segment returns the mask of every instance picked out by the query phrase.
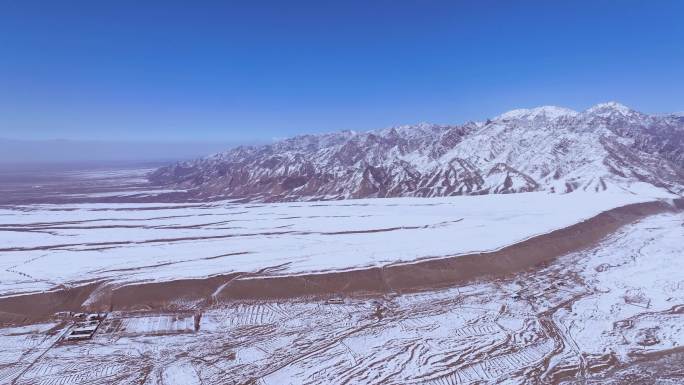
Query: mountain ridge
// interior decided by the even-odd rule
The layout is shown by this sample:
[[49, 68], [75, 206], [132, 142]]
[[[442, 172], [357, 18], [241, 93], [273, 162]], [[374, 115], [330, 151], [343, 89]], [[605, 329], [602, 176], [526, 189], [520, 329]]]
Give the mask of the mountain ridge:
[[199, 198], [231, 198], [258, 201], [314, 200], [406, 196], [437, 196], [544, 191], [563, 193], [576, 190], [599, 191], [614, 189], [629, 190], [649, 188], [676, 195], [684, 194], [684, 118], [673, 114], [663, 116], [647, 115], [615, 102], [600, 103], [581, 112], [554, 106], [512, 110], [482, 122], [469, 122], [459, 125], [441, 125], [425, 123], [390, 127], [363, 132], [347, 131], [319, 134], [300, 135], [263, 146], [243, 146], [193, 161], [179, 162], [159, 169], [149, 175], [151, 182], [188, 189]]

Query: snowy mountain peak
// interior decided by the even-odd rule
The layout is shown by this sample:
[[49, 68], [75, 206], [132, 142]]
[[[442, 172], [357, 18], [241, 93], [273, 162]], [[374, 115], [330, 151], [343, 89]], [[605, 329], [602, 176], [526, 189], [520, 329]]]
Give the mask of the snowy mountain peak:
[[377, 130], [372, 130], [367, 133], [383, 136], [392, 135], [397, 136], [402, 136], [407, 138], [419, 136], [430, 135], [440, 129], [440, 126], [435, 124], [425, 122], [421, 122], [417, 124], [394, 126]]
[[533, 120], [539, 118], [543, 118], [553, 120], [563, 117], [573, 117], [579, 114], [576, 111], [566, 108], [554, 106], [541, 106], [536, 108], [526, 109], [515, 109], [507, 112], [495, 118], [497, 120], [503, 120], [522, 119]]
[[426, 122], [421, 122], [416, 125], [417, 127], [425, 129], [426, 128], [430, 128], [434, 126], [434, 124]]
[[436, 126], [436, 125], [431, 123], [425, 122], [421, 122], [417, 124], [405, 125], [394, 126], [389, 129], [393, 128], [397, 130], [402, 130], [419, 129], [423, 130], [424, 129], [430, 129]]
[[599, 115], [603, 116], [616, 113], [623, 115], [627, 115], [636, 112], [623, 104], [617, 102], [611, 101], [612, 102], [600, 103], [588, 109], [586, 112], [590, 114]]

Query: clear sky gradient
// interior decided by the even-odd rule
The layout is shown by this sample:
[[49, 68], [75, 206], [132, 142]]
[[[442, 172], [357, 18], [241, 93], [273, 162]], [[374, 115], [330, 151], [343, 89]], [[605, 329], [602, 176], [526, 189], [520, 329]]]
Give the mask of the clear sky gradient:
[[232, 1], [54, 1], [0, 0], [0, 137], [18, 139], [220, 141], [231, 142], [269, 140], [296, 134], [346, 129], [363, 130], [417, 122], [454, 123], [483, 119], [514, 108], [553, 104], [581, 110], [602, 101], [616, 100], [648, 113], [684, 110], [684, 1], [308, 1]]

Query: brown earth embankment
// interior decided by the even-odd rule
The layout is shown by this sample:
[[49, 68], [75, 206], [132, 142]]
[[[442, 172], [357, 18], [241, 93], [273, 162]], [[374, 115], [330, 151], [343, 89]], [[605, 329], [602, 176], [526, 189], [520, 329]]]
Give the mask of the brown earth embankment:
[[[259, 277], [248, 277], [235, 280], [220, 293], [222, 298], [266, 298], [329, 294], [344, 294], [354, 292], [401, 292], [462, 284], [476, 279], [491, 278], [521, 271], [552, 260], [559, 256], [594, 245], [603, 238], [625, 225], [648, 216], [674, 210], [673, 206], [663, 202], [647, 202], [624, 206], [607, 211], [574, 225], [531, 238], [496, 251], [417, 261], [408, 263], [398, 263], [381, 267], [357, 270], [293, 276]], [[680, 199], [677, 208], [682, 208], [684, 204]]]

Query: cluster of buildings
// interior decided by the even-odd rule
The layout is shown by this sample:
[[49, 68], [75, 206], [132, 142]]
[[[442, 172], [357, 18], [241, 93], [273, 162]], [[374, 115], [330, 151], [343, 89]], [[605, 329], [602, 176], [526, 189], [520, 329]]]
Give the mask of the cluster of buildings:
[[64, 341], [74, 341], [87, 340], [91, 338], [97, 330], [101, 323], [106, 317], [108, 313], [94, 313], [90, 314], [84, 313], [76, 313], [72, 315], [76, 321], [67, 333], [62, 339]]

